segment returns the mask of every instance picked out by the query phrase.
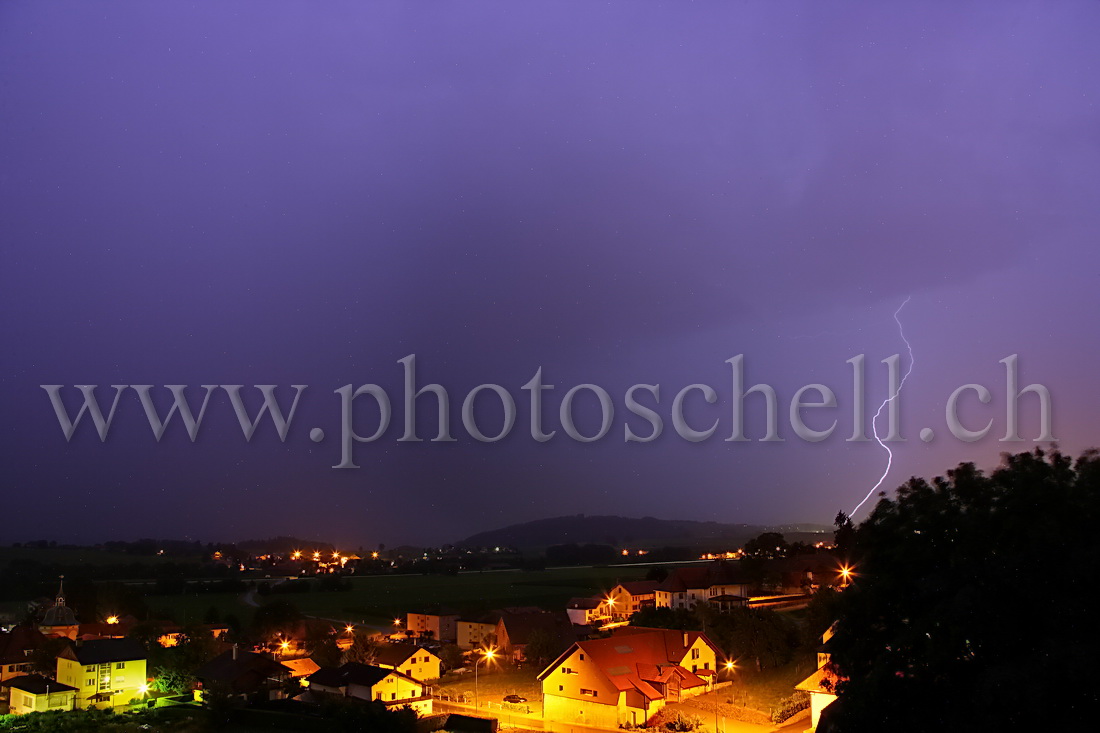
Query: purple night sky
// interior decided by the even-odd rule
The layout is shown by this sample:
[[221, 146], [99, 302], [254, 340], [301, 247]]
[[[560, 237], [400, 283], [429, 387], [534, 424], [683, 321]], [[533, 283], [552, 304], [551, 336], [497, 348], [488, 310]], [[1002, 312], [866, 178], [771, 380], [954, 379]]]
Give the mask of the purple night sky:
[[[1001, 451], [1035, 446], [1004, 443], [1004, 357], [1019, 353], [1022, 384], [1041, 382], [1053, 393], [1055, 436], [1067, 452], [1100, 445], [1097, 316], [1100, 311], [1100, 6], [1095, 3], [595, 3], [9, 2], [0, 3], [0, 256], [3, 542], [47, 538], [64, 542], [159, 537], [232, 540], [286, 534], [353, 544], [440, 543], [510, 523], [563, 514], [614, 514], [756, 523], [821, 522], [855, 505], [883, 470], [885, 453], [874, 443], [851, 443], [851, 356], [868, 355], [868, 418], [887, 391], [882, 359], [905, 350], [891, 315], [898, 306], [917, 363], [901, 397], [903, 435], [886, 487], [969, 460], [992, 467]], [[67, 444], [41, 384], [96, 384], [109, 405], [111, 384], [188, 384], [197, 409], [203, 384], [254, 384], [308, 385], [285, 444], [268, 421], [246, 443], [224, 393], [215, 396], [195, 444], [177, 423], [156, 443], [135, 394], [124, 395], [106, 443], [85, 423]], [[390, 390], [394, 420], [383, 439], [355, 446], [359, 470], [339, 470], [339, 386], [374, 382]], [[779, 394], [782, 443], [725, 442], [731, 431], [729, 357], [745, 354], [748, 385], [767, 381]], [[450, 389], [453, 443], [402, 443], [401, 357], [417, 354], [418, 380]], [[520, 408], [513, 434], [498, 443], [477, 443], [462, 428], [460, 403], [470, 389], [488, 381], [508, 388]], [[561, 431], [557, 405], [570, 386], [601, 384], [616, 401], [611, 434], [596, 443], [578, 444]], [[794, 437], [786, 412], [795, 390], [816, 381], [835, 389], [838, 409], [806, 420], [817, 428], [837, 417], [836, 435], [813, 445]], [[989, 386], [994, 401], [964, 413], [970, 427], [995, 419], [989, 438], [966, 445], [947, 434], [943, 408], [953, 389], [973, 381]], [[645, 435], [648, 425], [625, 410], [623, 392], [634, 383], [660, 383], [665, 435], [651, 444], [624, 443], [624, 424]], [[693, 394], [687, 414], [697, 427], [721, 420], [715, 437], [693, 445], [675, 435], [668, 415], [677, 390], [698, 381], [718, 390], [716, 406]], [[526, 383], [540, 366], [547, 384], [544, 423], [559, 434], [541, 445], [529, 437]], [[1038, 435], [1035, 397], [1021, 399], [1023, 436]], [[497, 432], [501, 413], [488, 394], [478, 408], [487, 433]], [[765, 414], [749, 396], [746, 432], [762, 438]], [[596, 399], [577, 400], [578, 424], [593, 432]], [[421, 399], [420, 435], [435, 436], [432, 399]], [[357, 406], [361, 434], [373, 432], [366, 404]], [[925, 425], [937, 430], [930, 444], [916, 437]]]

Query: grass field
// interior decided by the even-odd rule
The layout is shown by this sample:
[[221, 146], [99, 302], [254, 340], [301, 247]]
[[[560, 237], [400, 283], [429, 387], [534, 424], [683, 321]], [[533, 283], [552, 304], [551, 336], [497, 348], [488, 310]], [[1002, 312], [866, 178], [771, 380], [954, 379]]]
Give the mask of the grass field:
[[[517, 669], [510, 667], [501, 668], [490, 664], [482, 664], [479, 670], [477, 682], [477, 691], [480, 701], [491, 701], [499, 704], [506, 695], [517, 694], [527, 698], [526, 706], [536, 713], [541, 715], [542, 685], [536, 678], [540, 670], [532, 668]], [[474, 676], [468, 673], [463, 675], [446, 675], [438, 685], [441, 690], [452, 695], [465, 694], [471, 702], [474, 697]]]
[[466, 573], [455, 576], [431, 575], [374, 576], [353, 579], [351, 591], [282, 595], [308, 614], [344, 620], [386, 624], [412, 610], [437, 606], [463, 614], [474, 614], [506, 606], [537, 606], [549, 609], [562, 609], [570, 598], [606, 592], [620, 580], [634, 580], [644, 578], [646, 570], [639, 568], [569, 568], [540, 571], [514, 571]]
[[[569, 568], [538, 571], [507, 571], [461, 574], [456, 576], [436, 575], [405, 575], [367, 576], [350, 579], [351, 590], [346, 591], [256, 595], [255, 600], [261, 604], [284, 599], [308, 615], [379, 626], [391, 626], [394, 618], [403, 618], [407, 611], [437, 606], [467, 615], [510, 606], [537, 606], [561, 611], [570, 598], [606, 592], [617, 582], [645, 578], [646, 568], [601, 568]], [[146, 601], [157, 614], [174, 617], [179, 623], [188, 620], [201, 621], [210, 606], [214, 606], [223, 617], [231, 613], [246, 622], [255, 611], [234, 594], [198, 593], [189, 595], [151, 596]]]

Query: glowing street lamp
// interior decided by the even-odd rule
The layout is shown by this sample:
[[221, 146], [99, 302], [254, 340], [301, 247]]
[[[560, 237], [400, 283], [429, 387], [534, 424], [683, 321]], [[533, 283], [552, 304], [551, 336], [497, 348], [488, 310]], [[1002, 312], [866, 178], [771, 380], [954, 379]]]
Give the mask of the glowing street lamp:
[[478, 666], [482, 661], [491, 660], [494, 658], [496, 653], [494, 649], [486, 649], [482, 657], [475, 661], [475, 711], [479, 706], [478, 683]]
[[840, 569], [840, 576], [842, 580], [842, 587], [846, 587], [850, 584], [852, 575], [854, 575], [852, 567], [843, 564]]
[[345, 628], [346, 633], [351, 634], [353, 634], [355, 629], [354, 625], [350, 624], [348, 624]]
[[110, 625], [115, 625], [119, 623], [119, 617], [115, 615], [107, 616], [106, 623]]

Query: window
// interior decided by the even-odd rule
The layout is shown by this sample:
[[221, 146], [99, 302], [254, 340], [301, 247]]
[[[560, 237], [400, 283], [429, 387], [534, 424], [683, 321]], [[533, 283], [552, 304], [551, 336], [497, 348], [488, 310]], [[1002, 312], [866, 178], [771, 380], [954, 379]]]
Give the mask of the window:
[[85, 667], [85, 671], [90, 673], [95, 672], [96, 669], [94, 665], [93, 665]]
[[581, 688], [580, 694], [585, 696], [598, 697], [598, 692], [594, 690]]
[[577, 672], [571, 668], [565, 667], [562, 668], [562, 673], [565, 674], [577, 674]]
[[563, 691], [564, 690], [564, 686], [563, 685], [559, 685], [559, 691]]
[[96, 679], [92, 678], [86, 680], [85, 686], [89, 687], [93, 687], [95, 684], [95, 680]]
[[395, 692], [391, 693], [391, 700], [396, 700], [397, 694], [398, 693]]
[[708, 670], [709, 668], [709, 662], [704, 662], [703, 668], [704, 670]]
[[125, 664], [124, 662], [120, 662], [116, 664], [116, 669], [123, 669], [125, 668]]
[[700, 650], [694, 647], [691, 651], [691, 660], [695, 660], [699, 659], [700, 655]]
[[585, 656], [582, 652], [580, 655], [579, 653], [579, 660], [583, 662], [584, 660], [585, 662]]

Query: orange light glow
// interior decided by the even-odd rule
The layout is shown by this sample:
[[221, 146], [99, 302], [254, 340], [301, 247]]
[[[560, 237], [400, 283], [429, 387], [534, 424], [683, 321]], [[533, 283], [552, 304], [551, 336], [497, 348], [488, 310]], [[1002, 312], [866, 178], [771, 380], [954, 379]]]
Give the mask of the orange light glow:
[[119, 620], [118, 616], [113, 615], [106, 618], [106, 623], [111, 625], [118, 624]]
[[348, 624], [345, 628], [345, 631], [349, 634], [353, 633], [355, 629], [356, 628], [352, 625]]

